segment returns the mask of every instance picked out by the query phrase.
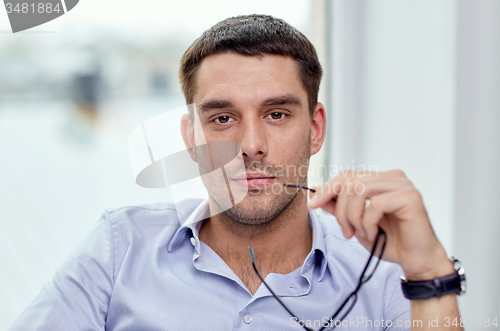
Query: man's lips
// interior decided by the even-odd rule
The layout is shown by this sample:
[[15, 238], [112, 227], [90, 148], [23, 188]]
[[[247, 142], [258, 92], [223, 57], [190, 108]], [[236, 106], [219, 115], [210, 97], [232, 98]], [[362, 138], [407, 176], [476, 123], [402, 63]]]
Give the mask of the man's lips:
[[275, 179], [275, 177], [259, 173], [247, 173], [234, 177], [233, 180], [238, 186], [249, 189], [261, 189], [273, 183]]

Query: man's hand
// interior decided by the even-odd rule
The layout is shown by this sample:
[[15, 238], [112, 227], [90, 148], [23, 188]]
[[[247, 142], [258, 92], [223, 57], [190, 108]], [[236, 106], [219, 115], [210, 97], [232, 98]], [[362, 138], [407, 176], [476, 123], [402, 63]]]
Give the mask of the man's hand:
[[[379, 226], [386, 232], [387, 241], [383, 259], [397, 263], [401, 266], [408, 280], [427, 280], [448, 275], [454, 272], [452, 264], [447, 258], [445, 250], [438, 240], [432, 228], [420, 194], [400, 169], [367, 175], [366, 172], [351, 171], [346, 174], [342, 174], [334, 178], [322, 186], [317, 187], [308, 205], [311, 209], [320, 207], [334, 215], [338, 221], [346, 238], [351, 238], [354, 234], [366, 249], [371, 250]], [[412, 320], [436, 320], [443, 321], [447, 318], [451, 320], [460, 319], [456, 298], [454, 294], [422, 300], [411, 300], [411, 312]], [[412, 330], [417, 329], [422, 330], [464, 330], [459, 326], [448, 328], [442, 323], [437, 329], [423, 323], [422, 328], [412, 326]], [[336, 202], [332, 201], [334, 197]]]
[[[337, 219], [346, 238], [351, 238], [354, 234], [362, 245], [370, 251], [378, 231], [379, 226], [387, 233], [387, 245], [382, 259], [397, 263], [401, 266], [408, 280], [427, 280], [447, 275], [454, 272], [452, 264], [449, 260], [443, 247], [438, 240], [432, 228], [420, 194], [400, 169], [382, 172], [372, 173], [353, 171], [340, 174], [322, 186], [316, 188], [316, 193], [310, 194], [312, 198], [308, 205], [309, 208], [321, 208], [333, 214]], [[336, 203], [331, 199], [336, 198]]]

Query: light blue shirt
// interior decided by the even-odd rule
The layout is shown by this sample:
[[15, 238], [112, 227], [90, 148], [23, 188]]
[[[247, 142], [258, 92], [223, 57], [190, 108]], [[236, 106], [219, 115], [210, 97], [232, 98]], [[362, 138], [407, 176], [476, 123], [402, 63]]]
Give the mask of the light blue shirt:
[[[220, 257], [208, 246], [199, 240], [198, 232], [208, 208], [208, 201], [188, 200], [179, 208], [181, 227], [174, 206], [169, 204], [128, 207], [105, 212], [95, 228], [57, 271], [52, 281], [46, 284], [36, 298], [21, 315], [10, 330], [105, 330], [109, 331], [192, 330], [303, 330], [279, 304], [262, 283], [253, 296], [242, 282]], [[292, 311], [306, 324], [316, 329], [327, 320], [355, 287], [369, 254], [355, 239], [345, 240], [334, 217], [309, 210], [309, 223], [313, 233], [312, 249], [301, 267], [288, 274], [268, 274], [265, 280]], [[409, 330], [410, 314], [409, 302], [402, 294], [399, 277], [403, 272], [398, 265], [382, 261], [373, 276], [359, 291], [357, 302], [338, 330]]]

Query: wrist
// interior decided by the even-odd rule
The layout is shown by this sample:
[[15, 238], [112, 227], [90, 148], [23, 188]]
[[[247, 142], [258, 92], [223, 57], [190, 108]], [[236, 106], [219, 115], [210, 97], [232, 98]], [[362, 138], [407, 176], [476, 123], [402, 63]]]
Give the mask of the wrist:
[[[401, 284], [404, 296], [408, 299], [413, 300], [422, 300], [445, 296], [453, 294], [464, 294], [466, 291], [466, 282], [465, 271], [459, 260], [452, 257], [453, 272], [448, 273], [446, 266], [441, 269], [433, 269], [429, 274], [412, 274], [410, 275], [416, 278], [409, 280], [405, 277], [401, 277]], [[443, 273], [447, 274], [444, 276], [438, 276]], [[420, 278], [427, 278], [425, 279], [418, 279]]]
[[407, 280], [412, 281], [430, 280], [436, 278], [443, 277], [451, 274], [455, 272], [453, 264], [446, 255], [446, 253], [443, 248], [443, 250], [437, 254], [432, 254], [433, 257], [425, 260], [425, 262], [421, 264], [421, 266], [412, 270], [404, 270], [405, 276]]

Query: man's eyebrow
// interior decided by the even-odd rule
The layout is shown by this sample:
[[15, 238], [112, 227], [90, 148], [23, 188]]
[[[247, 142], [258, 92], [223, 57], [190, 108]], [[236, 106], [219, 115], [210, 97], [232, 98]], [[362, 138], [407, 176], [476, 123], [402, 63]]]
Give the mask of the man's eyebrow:
[[[261, 106], [291, 105], [301, 106], [302, 104], [301, 100], [297, 96], [290, 94], [285, 94], [285, 95], [268, 98], [261, 103]], [[213, 109], [217, 109], [230, 108], [234, 107], [233, 102], [229, 100], [217, 99], [210, 99], [201, 102], [198, 108], [200, 113], [206, 111]]]
[[233, 103], [231, 101], [227, 100], [222, 100], [212, 99], [214, 100], [210, 100], [202, 101], [199, 106], [199, 112], [202, 112], [207, 111], [211, 109], [216, 109], [229, 108], [233, 107]]
[[301, 101], [297, 96], [290, 94], [286, 94], [284, 95], [270, 98], [265, 100], [261, 105], [262, 106], [286, 105], [295, 105], [300, 106], [302, 105]]

